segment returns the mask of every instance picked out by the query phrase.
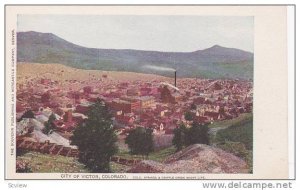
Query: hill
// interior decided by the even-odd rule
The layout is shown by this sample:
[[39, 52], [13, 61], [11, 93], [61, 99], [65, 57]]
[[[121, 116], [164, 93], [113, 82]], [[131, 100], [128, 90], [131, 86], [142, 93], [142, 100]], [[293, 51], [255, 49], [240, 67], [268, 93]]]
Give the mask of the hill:
[[29, 62], [24, 63], [22, 62], [17, 64], [17, 83], [23, 83], [29, 79], [34, 78], [46, 78], [59, 81], [62, 84], [69, 80], [74, 80], [83, 81], [95, 78], [102, 78], [103, 75], [107, 75], [108, 80], [119, 81], [134, 81], [138, 80], [145, 81], [151, 81], [156, 79], [159, 80], [169, 81], [173, 81], [173, 79], [157, 75], [149, 74], [138, 73], [126, 72], [108, 71], [94, 70], [86, 70], [78, 69], [67, 66], [60, 64], [48, 63], [50, 64], [28, 63]]
[[172, 68], [178, 70], [178, 77], [221, 78], [232, 78], [249, 79], [253, 78], [253, 54], [242, 50], [231, 48], [227, 48], [216, 45], [207, 49], [190, 52], [169, 52], [149, 51], [125, 49], [100, 49], [83, 47], [69, 42], [51, 33], [42, 33], [30, 31], [31, 32], [21, 32], [17, 33], [17, 58], [18, 62], [49, 63], [59, 63], [76, 68], [85, 69], [115, 71], [126, 71], [164, 75], [165, 76], [173, 76], [173, 72], [150, 68], [149, 66], [156, 66]]
[[227, 124], [231, 125], [218, 131], [213, 141], [216, 146], [227, 152], [229, 152], [241, 158], [246, 161], [249, 167], [250, 171], [251, 172], [252, 172], [253, 162], [253, 116], [252, 114], [249, 114], [245, 115], [239, 119], [234, 120], [230, 122], [224, 122], [224, 127]]
[[242, 120], [238, 121], [234, 123], [230, 126], [228, 128], [219, 130], [216, 135], [216, 143], [225, 143], [226, 141], [239, 142], [243, 143], [246, 147], [247, 149], [252, 150], [253, 146], [253, 116], [251, 115], [247, 117], [246, 117]]
[[127, 172], [131, 173], [248, 173], [248, 167], [245, 161], [237, 157], [218, 148], [206, 145], [200, 144], [194, 144], [176, 153], [171, 155], [162, 163], [150, 160], [145, 160], [141, 162], [132, 168]]

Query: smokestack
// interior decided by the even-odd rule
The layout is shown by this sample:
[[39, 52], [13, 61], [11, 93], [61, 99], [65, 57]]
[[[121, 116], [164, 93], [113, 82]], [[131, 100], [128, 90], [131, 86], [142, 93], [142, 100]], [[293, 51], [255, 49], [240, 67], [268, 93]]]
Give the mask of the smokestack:
[[174, 85], [176, 88], [176, 81], [177, 77], [176, 79], [176, 73], [177, 71], [175, 69], [175, 81]]

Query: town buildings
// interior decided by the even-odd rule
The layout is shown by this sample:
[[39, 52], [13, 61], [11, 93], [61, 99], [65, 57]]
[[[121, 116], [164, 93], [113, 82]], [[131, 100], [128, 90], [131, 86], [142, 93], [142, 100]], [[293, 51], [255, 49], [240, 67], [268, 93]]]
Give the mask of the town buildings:
[[[68, 80], [60, 82], [39, 76], [35, 78], [29, 78], [23, 82], [17, 84], [17, 99], [16, 110], [18, 119], [28, 110], [32, 110], [37, 117], [44, 108], [57, 115], [57, 119], [55, 122], [55, 131], [63, 137], [67, 139], [72, 135], [72, 131], [83, 121], [88, 117], [89, 106], [93, 104], [98, 98], [104, 100], [113, 116], [112, 118], [114, 126], [119, 135], [126, 135], [130, 129], [140, 126], [153, 129], [155, 135], [160, 135], [159, 142], [166, 142], [163, 139], [165, 134], [170, 139], [173, 129], [177, 127], [183, 122], [188, 123], [184, 116], [186, 112], [191, 112], [193, 121], [201, 123], [209, 123], [221, 120], [233, 119], [243, 113], [251, 113], [253, 105], [253, 92], [252, 81], [232, 80], [224, 80], [190, 79], [181, 78], [177, 79], [177, 88], [172, 88], [165, 84], [171, 81], [154, 80], [146, 82], [142, 80], [128, 81], [118, 81], [110, 80], [108, 73], [100, 79], [88, 79], [83, 81], [73, 80]], [[61, 154], [67, 154], [68, 150], [64, 150], [60, 147]], [[44, 115], [44, 121], [47, 121], [49, 114]]]

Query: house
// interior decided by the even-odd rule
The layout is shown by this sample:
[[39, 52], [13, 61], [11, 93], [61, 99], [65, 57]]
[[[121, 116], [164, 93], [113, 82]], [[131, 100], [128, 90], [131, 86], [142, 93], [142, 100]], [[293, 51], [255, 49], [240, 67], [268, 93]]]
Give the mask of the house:
[[142, 109], [146, 108], [151, 107], [153, 106], [155, 101], [154, 102], [154, 97], [152, 96], [141, 96], [143, 97], [139, 97], [138, 100], [140, 101], [141, 107]]
[[83, 88], [83, 92], [86, 94], [90, 94], [92, 91], [92, 87], [90, 86], [86, 86]]
[[121, 124], [128, 125], [133, 124], [135, 120], [135, 117], [132, 115], [120, 114], [122, 115], [116, 115], [115, 118], [116, 121]]
[[73, 111], [69, 110], [67, 111], [66, 111], [63, 117], [63, 121], [66, 122], [72, 122], [72, 117], [73, 119], [72, 112]]
[[195, 98], [194, 97], [193, 103], [197, 105], [203, 104], [204, 103], [206, 99], [203, 97], [199, 96]]
[[51, 82], [51, 80], [49, 79], [42, 78], [40, 82], [41, 84], [45, 85], [49, 85]]
[[46, 92], [42, 94], [41, 97], [41, 102], [44, 103], [48, 103], [50, 100], [50, 93], [48, 92]]
[[220, 120], [221, 118], [221, 114], [219, 112], [207, 111], [204, 113], [204, 116], [208, 117], [210, 120]]
[[17, 101], [16, 104], [16, 112], [24, 112], [26, 110], [24, 106], [21, 102]]
[[110, 105], [110, 108], [115, 111], [122, 111], [124, 113], [131, 113], [132, 111], [132, 105], [129, 101], [119, 100], [121, 99], [116, 99], [112, 101]]
[[70, 152], [71, 152], [71, 148], [69, 147], [62, 147], [62, 148], [59, 153], [59, 155], [64, 156], [69, 156]]
[[61, 145], [55, 145], [49, 150], [49, 154], [54, 155], [58, 155], [61, 150], [62, 150], [63, 146]]
[[142, 87], [140, 90], [142, 96], [149, 96], [151, 91], [152, 91], [152, 89], [148, 87]]
[[132, 89], [128, 89], [127, 92], [127, 96], [140, 96], [141, 94], [140, 90], [136, 88], [130, 88]]
[[50, 143], [49, 139], [48, 141], [45, 141], [45, 144], [44, 142], [40, 148], [40, 152], [45, 154], [49, 154], [50, 153], [50, 149], [52, 149], [52, 148], [55, 144], [54, 143]]
[[209, 117], [205, 116], [195, 116], [194, 119], [195, 122], [200, 123], [207, 123], [209, 121]]
[[85, 104], [80, 104], [76, 106], [75, 111], [75, 112], [85, 114], [89, 111], [89, 105]]

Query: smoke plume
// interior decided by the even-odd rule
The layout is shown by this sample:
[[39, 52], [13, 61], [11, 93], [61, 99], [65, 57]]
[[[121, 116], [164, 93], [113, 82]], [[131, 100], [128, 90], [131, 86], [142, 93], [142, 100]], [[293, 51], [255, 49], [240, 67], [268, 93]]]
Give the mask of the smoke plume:
[[158, 71], [168, 71], [172, 72], [177, 71], [175, 69], [166, 67], [157, 66], [149, 65], [145, 65], [144, 68]]

